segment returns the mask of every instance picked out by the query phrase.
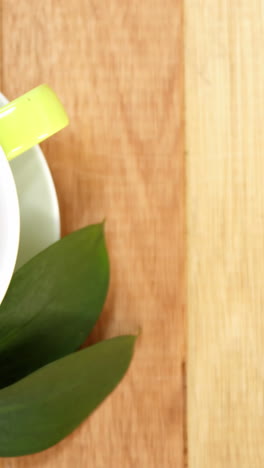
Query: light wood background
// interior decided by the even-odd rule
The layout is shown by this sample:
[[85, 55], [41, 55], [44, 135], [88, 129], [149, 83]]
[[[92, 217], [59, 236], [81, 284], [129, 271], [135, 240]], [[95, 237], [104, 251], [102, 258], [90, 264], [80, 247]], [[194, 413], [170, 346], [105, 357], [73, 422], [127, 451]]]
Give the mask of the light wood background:
[[263, 364], [264, 344], [264, 292], [263, 283], [264, 261], [264, 78], [264, 3], [260, 0], [185, 0], [186, 144], [187, 157], [188, 241], [188, 408], [189, 468], [264, 468], [263, 424], [264, 420], [264, 368]]
[[93, 340], [128, 332], [142, 331], [134, 360], [128, 375], [111, 397], [71, 436], [56, 447], [36, 456], [0, 461], [1, 468], [43, 467], [54, 468], [117, 468], [162, 468], [183, 466], [184, 426], [184, 325], [185, 281], [184, 210], [185, 178], [183, 148], [183, 61], [182, 2], [175, 0], [19, 0], [1, 0], [1, 89], [10, 100], [42, 82], [47, 82], [56, 90], [67, 108], [71, 122], [70, 127], [51, 139], [43, 146], [55, 180], [61, 207], [63, 234], [106, 217], [107, 221], [107, 236], [112, 268], [111, 287], [105, 310], [93, 336]]

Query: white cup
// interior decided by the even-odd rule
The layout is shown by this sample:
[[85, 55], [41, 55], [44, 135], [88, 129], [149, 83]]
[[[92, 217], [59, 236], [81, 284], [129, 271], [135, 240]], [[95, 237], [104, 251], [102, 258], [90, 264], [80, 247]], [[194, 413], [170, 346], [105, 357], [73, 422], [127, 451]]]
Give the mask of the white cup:
[[6, 292], [15, 267], [19, 244], [20, 222], [19, 205], [15, 182], [13, 176], [11, 169], [5, 154], [0, 146], [0, 304]]
[[63, 128], [68, 124], [68, 118], [62, 105], [55, 93], [46, 85], [41, 85], [8, 104], [0, 109], [0, 304], [1, 304], [9, 285], [15, 267], [19, 244], [20, 222], [19, 203], [15, 183], [8, 160], [10, 160], [52, 135]]

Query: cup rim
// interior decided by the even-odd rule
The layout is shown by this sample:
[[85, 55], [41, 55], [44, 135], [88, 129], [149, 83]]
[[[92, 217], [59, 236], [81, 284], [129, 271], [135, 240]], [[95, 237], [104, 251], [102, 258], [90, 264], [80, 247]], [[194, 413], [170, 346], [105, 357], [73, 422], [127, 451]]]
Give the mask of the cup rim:
[[19, 202], [14, 178], [8, 161], [2, 148], [0, 146], [0, 305], [6, 293], [14, 271], [19, 247], [20, 229], [20, 219]]

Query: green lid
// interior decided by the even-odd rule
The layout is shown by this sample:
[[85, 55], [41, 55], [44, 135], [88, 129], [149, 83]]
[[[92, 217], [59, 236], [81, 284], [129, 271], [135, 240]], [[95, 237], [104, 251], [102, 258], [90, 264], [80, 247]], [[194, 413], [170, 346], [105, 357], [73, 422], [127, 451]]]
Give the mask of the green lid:
[[50, 87], [46, 85], [40, 85], [0, 109], [0, 143], [8, 159], [10, 160], [67, 126], [69, 122], [68, 117], [58, 97]]

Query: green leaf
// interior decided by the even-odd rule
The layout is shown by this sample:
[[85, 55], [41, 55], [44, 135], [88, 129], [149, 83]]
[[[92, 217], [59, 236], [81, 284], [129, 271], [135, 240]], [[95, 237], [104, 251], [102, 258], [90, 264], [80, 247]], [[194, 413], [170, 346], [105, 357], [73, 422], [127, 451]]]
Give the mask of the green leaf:
[[63, 358], [40, 369], [16, 383], [0, 391], [0, 456], [17, 456], [35, 453], [43, 450], [55, 444], [66, 436], [76, 428], [105, 398], [116, 386], [125, 373], [131, 360], [136, 337], [127, 335], [105, 341]]
[[0, 388], [10, 384], [48, 363], [74, 351], [82, 344], [93, 327], [100, 314], [107, 293], [109, 278], [109, 265], [104, 236], [103, 223], [84, 228], [65, 237], [35, 257], [15, 273], [7, 294], [0, 308]]

